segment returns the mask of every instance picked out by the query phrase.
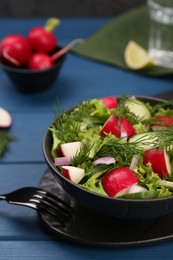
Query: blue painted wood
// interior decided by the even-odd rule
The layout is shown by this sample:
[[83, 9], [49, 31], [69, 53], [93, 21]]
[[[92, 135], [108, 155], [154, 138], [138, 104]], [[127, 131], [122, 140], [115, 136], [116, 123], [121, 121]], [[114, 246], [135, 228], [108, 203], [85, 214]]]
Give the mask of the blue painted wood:
[[[107, 22], [111, 20], [111, 16], [110, 18], [105, 18], [103, 17], [98, 19], [96, 18], [79, 18], [81, 19], [69, 18], [61, 19], [61, 23], [60, 24], [54, 31], [54, 32], [57, 36], [60, 42], [64, 39], [68, 39], [67, 40], [80, 37], [86, 37], [90, 36], [90, 34], [95, 32], [102, 26]], [[1, 25], [0, 38], [4, 37], [5, 36], [10, 33], [21, 33], [26, 36], [29, 30], [33, 27], [39, 25], [44, 26], [45, 23], [47, 19], [45, 18], [37, 18], [31, 19], [27, 18], [19, 19], [1, 18]]]
[[47, 129], [51, 123], [55, 115], [54, 114], [53, 109], [49, 111], [42, 112], [38, 112], [33, 110], [32, 112], [26, 111], [18, 112], [20, 111], [10, 112], [13, 119], [13, 124], [9, 132], [16, 139], [10, 143], [9, 148], [2, 158], [0, 158], [0, 162], [8, 162], [12, 163], [13, 162], [18, 163], [23, 162], [21, 163], [28, 162], [44, 162], [42, 150], [42, 143], [44, 135]]
[[0, 242], [1, 254], [1, 260], [11, 259], [16, 260], [23, 259], [28, 260], [32, 259], [45, 260], [58, 260], [56, 259], [66, 260], [70, 259], [74, 260], [78, 259], [87, 260], [100, 260], [98, 259], [107, 260], [117, 259], [123, 260], [132, 259], [137, 260], [142, 259], [153, 260], [157, 259], [162, 260], [162, 256], [164, 255], [165, 259], [172, 259], [171, 256], [173, 250], [170, 243], [164, 245], [141, 248], [141, 247], [133, 249], [125, 249], [121, 248], [112, 250], [108, 249], [98, 248], [83, 247], [83, 246], [78, 247], [74, 245], [60, 241], [33, 241], [35, 242], [27, 241], [8, 241], [5, 243]]
[[32, 95], [21, 94], [17, 91], [4, 73], [0, 69], [0, 80], [1, 84], [0, 89], [1, 89], [0, 102], [1, 106], [9, 108], [10, 110], [23, 109], [35, 110], [35, 109], [51, 111], [56, 104], [58, 98], [63, 109], [76, 104], [81, 100], [108, 95], [120, 95], [126, 93], [140, 95], [146, 95], [153, 96], [162, 91], [172, 89], [172, 78], [154, 78], [140, 75], [140, 74], [124, 71], [120, 69], [103, 64], [98, 63], [94, 61], [90, 61], [72, 54], [69, 54], [61, 72], [60, 76], [52, 87], [52, 88], [44, 92]]
[[[5, 240], [20, 240], [24, 239], [25, 240], [35, 240], [44, 239], [46, 235], [42, 230], [39, 224], [39, 220], [36, 211], [32, 209], [26, 207], [22, 207], [8, 204], [4, 201], [0, 201], [0, 241]], [[23, 186], [38, 186], [40, 180], [43, 174], [47, 167], [45, 163], [31, 164], [24, 163], [22, 164], [14, 164], [11, 163], [7, 164], [0, 164], [0, 194], [7, 193], [11, 191], [19, 188]]]

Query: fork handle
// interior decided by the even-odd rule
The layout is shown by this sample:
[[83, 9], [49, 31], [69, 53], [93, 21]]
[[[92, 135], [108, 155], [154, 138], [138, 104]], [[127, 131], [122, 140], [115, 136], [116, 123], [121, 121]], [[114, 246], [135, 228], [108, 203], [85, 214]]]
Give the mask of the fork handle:
[[0, 200], [5, 200], [6, 198], [6, 196], [4, 195], [0, 195]]

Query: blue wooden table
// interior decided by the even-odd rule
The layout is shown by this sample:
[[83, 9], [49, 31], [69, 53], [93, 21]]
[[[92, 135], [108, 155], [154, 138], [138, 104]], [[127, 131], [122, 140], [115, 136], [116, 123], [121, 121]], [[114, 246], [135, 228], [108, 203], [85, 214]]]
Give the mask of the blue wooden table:
[[[13, 124], [9, 132], [18, 138], [10, 144], [9, 148], [4, 157], [0, 159], [0, 193], [4, 193], [18, 188], [24, 186], [38, 186], [40, 180], [47, 167], [42, 152], [42, 140], [46, 129], [54, 117], [54, 110], [56, 106], [58, 97], [62, 109], [68, 108], [76, 104], [81, 100], [112, 95], [120, 95], [126, 93], [134, 95], [143, 95], [154, 96], [164, 91], [168, 91], [173, 89], [173, 77], [157, 78], [153, 78], [130, 72], [124, 71], [120, 69], [96, 62], [88, 60], [70, 53], [61, 71], [60, 76], [50, 90], [41, 93], [28, 95], [19, 93], [14, 87], [1, 69], [0, 72], [0, 106], [8, 109], [13, 118]], [[1, 201], [0, 206], [0, 259], [18, 260], [21, 259], [44, 259], [48, 260], [59, 259], [65, 260], [94, 259], [172, 259], [173, 251], [173, 241], [165, 242], [157, 244], [137, 247], [125, 248], [103, 248], [83, 246], [65, 241], [59, 237], [55, 237], [40, 225], [40, 220], [36, 212], [28, 208], [13, 206]], [[59, 44], [63, 46], [71, 40], [75, 38], [85, 38], [89, 36], [111, 19], [106, 18], [98, 19], [92, 19], [62, 19], [61, 25], [56, 32], [59, 40]], [[16, 32], [25, 35], [31, 27], [40, 24], [44, 24], [45, 20], [41, 19], [0, 19], [0, 39], [8, 34]]]

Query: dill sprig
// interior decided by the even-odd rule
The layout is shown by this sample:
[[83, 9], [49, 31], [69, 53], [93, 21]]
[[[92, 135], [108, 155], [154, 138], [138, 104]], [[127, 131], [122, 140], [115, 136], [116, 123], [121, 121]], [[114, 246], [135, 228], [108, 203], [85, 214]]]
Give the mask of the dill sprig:
[[173, 127], [171, 127], [166, 130], [153, 132], [155, 137], [157, 138], [157, 141], [155, 141], [155, 146], [158, 147], [165, 149], [173, 149]]
[[88, 109], [87, 104], [82, 104], [72, 110], [67, 111], [69, 112], [63, 112], [58, 116], [56, 118], [53, 125], [50, 128], [55, 134], [59, 140], [64, 141], [62, 142], [67, 142], [79, 140], [79, 132], [81, 125], [82, 120], [88, 113]]
[[88, 167], [86, 168], [93, 166], [91, 161], [89, 157], [90, 152], [92, 148], [91, 146], [83, 143], [82, 146], [82, 147], [78, 153], [73, 157], [71, 161], [71, 165], [81, 167], [83, 166], [84, 168]]
[[172, 105], [173, 107], [173, 100], [168, 100], [170, 101], [160, 102], [155, 105], [152, 105], [152, 113], [155, 114], [159, 111], [159, 110], [164, 108], [165, 109], [169, 109]]
[[114, 138], [107, 136], [104, 141], [103, 144], [100, 149], [97, 153], [97, 157], [108, 156], [112, 156], [116, 158], [117, 157], [121, 157], [121, 159], [128, 163], [132, 161], [131, 160], [133, 156], [138, 154], [139, 156], [142, 152], [141, 149], [134, 143], [126, 142], [122, 139], [116, 138], [116, 137]]
[[127, 105], [126, 106], [127, 101], [130, 102], [129, 96], [128, 95], [124, 95], [122, 96], [121, 96], [119, 100], [119, 104], [117, 108], [116, 109], [116, 115], [118, 115], [120, 117], [124, 117], [129, 120], [132, 124], [134, 124], [138, 123], [138, 118], [135, 114], [130, 111]]
[[10, 134], [5, 131], [0, 131], [0, 156], [3, 156], [8, 147], [9, 142], [13, 140], [14, 139]]
[[153, 148], [157, 148], [171, 150], [173, 149], [173, 126], [164, 130], [149, 132], [147, 132], [144, 134], [139, 138], [134, 141], [134, 144], [138, 146], [138, 145], [141, 146], [141, 145], [144, 147], [151, 146], [151, 144]]

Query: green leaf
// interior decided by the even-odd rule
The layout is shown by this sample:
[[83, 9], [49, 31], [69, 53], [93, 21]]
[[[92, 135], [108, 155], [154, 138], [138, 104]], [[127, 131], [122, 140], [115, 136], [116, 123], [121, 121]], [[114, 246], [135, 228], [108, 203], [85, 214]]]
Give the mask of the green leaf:
[[101, 171], [100, 171], [96, 173], [90, 178], [89, 177], [88, 181], [81, 185], [82, 187], [86, 189], [97, 193], [98, 194], [106, 195], [107, 197], [107, 195], [104, 190], [101, 183], [100, 179], [103, 174], [104, 174], [105, 170]]
[[7, 149], [9, 144], [9, 141], [10, 143], [13, 139], [14, 141], [14, 137], [13, 137], [8, 133], [5, 131], [0, 131], [0, 156], [2, 157]]

